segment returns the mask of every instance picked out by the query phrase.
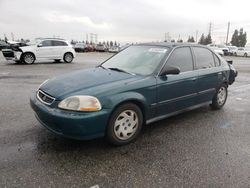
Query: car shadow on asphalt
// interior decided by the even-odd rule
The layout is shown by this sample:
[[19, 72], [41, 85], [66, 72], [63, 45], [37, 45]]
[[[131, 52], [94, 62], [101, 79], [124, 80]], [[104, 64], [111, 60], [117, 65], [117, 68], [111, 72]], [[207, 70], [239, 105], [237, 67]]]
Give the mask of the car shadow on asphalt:
[[136, 141], [130, 144], [124, 146], [118, 147], [111, 145], [103, 138], [86, 141], [76, 140], [69, 139], [57, 136], [50, 132], [46, 131], [42, 128], [38, 131], [40, 132], [36, 140], [38, 152], [43, 153], [80, 152], [80, 153], [91, 154], [104, 153], [109, 152], [113, 150], [117, 150], [119, 152], [123, 153], [133, 148], [142, 147], [146, 147], [147, 143], [155, 143], [156, 146], [158, 142], [155, 142], [155, 138], [163, 137], [162, 140], [166, 135], [171, 136], [171, 131], [172, 131], [181, 127], [185, 129], [190, 129], [195, 128], [195, 124], [197, 119], [201, 119], [205, 116], [212, 117], [215, 112], [211, 110], [209, 106], [205, 106], [200, 108], [171, 117], [148, 125], [144, 125], [142, 132], [139, 137]]

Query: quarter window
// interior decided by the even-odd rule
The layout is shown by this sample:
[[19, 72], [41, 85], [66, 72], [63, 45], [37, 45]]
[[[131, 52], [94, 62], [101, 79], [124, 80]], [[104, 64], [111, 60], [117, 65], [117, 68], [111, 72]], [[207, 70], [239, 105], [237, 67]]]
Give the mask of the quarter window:
[[181, 72], [184, 72], [193, 70], [193, 61], [191, 51], [189, 47], [182, 47], [175, 49], [168, 60], [166, 65], [168, 66], [172, 66], [177, 67], [179, 68]]
[[201, 69], [210, 68], [215, 66], [214, 58], [212, 52], [209, 50], [205, 48], [199, 47], [193, 47], [194, 52], [196, 59], [196, 63], [197, 69]]
[[216, 67], [221, 65], [220, 60], [215, 54], [213, 54], [214, 58], [215, 65]]

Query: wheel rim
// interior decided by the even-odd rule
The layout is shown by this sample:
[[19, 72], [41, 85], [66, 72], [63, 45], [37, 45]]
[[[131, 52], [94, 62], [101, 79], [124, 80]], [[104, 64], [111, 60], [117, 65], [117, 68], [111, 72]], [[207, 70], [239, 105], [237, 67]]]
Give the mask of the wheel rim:
[[226, 88], [225, 87], [221, 87], [218, 92], [217, 97], [217, 101], [219, 105], [223, 105], [225, 102], [227, 93], [226, 92]]
[[66, 62], [71, 62], [72, 60], [72, 55], [68, 54], [66, 54], [65, 57]]
[[117, 138], [121, 140], [126, 140], [132, 137], [136, 132], [138, 128], [138, 116], [136, 112], [132, 110], [126, 110], [119, 114], [115, 121], [114, 126], [114, 132]]
[[26, 55], [25, 55], [24, 59], [25, 63], [30, 64], [32, 64], [34, 62], [34, 58], [33, 55], [28, 54]]

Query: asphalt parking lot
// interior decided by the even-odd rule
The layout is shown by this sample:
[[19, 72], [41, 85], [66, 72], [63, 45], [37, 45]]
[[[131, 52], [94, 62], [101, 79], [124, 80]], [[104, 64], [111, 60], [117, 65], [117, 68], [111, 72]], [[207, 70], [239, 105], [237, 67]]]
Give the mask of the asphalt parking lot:
[[109, 145], [102, 139], [90, 141], [74, 141], [58, 137], [48, 131], [38, 123], [29, 105], [29, 97], [45, 79], [76, 70], [95, 66], [112, 55], [105, 53], [79, 53], [73, 63], [69, 64], [63, 63], [41, 62], [30, 65], [18, 65], [6, 62], [0, 52], [0, 187], [90, 187], [96, 185], [100, 187], [225, 187], [250, 187], [250, 73], [250, 58], [233, 57], [235, 67], [239, 72], [236, 82], [230, 87], [228, 101], [222, 110], [214, 111], [207, 106], [145, 126], [141, 135], [135, 143], [121, 147], [114, 147]]

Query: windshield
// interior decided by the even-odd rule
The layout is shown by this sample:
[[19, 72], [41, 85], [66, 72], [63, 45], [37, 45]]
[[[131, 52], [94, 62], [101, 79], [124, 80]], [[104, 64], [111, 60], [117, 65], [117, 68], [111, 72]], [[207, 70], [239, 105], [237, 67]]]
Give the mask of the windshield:
[[117, 68], [123, 70], [127, 72], [144, 75], [148, 75], [153, 73], [160, 63], [166, 54], [168, 48], [164, 47], [146, 46], [130, 46], [113, 57], [105, 62], [102, 66], [105, 68]]

